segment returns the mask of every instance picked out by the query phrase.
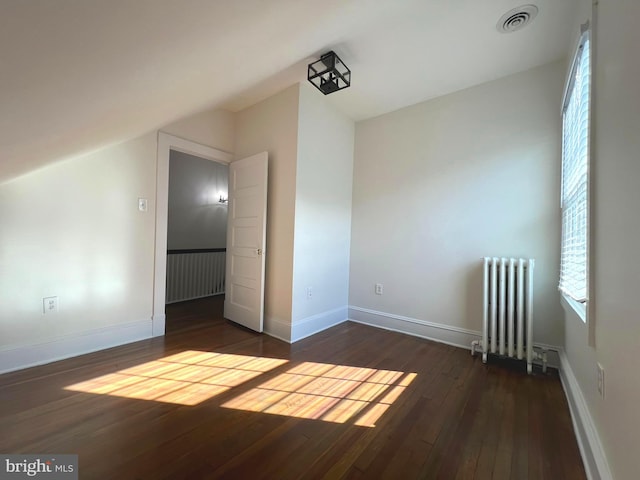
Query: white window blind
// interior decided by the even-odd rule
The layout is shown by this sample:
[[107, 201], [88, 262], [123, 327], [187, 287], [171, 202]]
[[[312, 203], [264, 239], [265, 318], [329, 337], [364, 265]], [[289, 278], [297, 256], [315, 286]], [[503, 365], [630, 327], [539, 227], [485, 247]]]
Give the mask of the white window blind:
[[588, 173], [589, 149], [590, 54], [590, 50], [588, 34], [584, 34], [571, 73], [563, 107], [562, 168], [562, 191], [561, 195], [562, 223], [560, 289], [563, 293], [579, 302], [587, 302], [587, 280], [588, 264], [587, 251], [588, 229]]

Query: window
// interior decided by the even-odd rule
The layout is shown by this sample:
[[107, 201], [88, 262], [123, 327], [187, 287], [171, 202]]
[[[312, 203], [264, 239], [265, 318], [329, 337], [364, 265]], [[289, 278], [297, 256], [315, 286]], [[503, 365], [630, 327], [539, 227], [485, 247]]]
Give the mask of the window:
[[560, 279], [559, 288], [565, 296], [583, 305], [582, 312], [587, 301], [588, 249], [588, 230], [589, 226], [588, 211], [588, 195], [590, 104], [590, 48], [588, 31], [584, 31], [571, 70], [564, 99], [562, 114], [563, 124], [562, 147], [562, 190], [561, 194], [562, 224]]

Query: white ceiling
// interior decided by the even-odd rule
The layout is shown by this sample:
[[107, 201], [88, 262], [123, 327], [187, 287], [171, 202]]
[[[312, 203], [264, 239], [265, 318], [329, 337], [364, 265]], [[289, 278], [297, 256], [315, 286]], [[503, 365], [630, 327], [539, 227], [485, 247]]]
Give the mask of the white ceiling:
[[[352, 70], [352, 87], [327, 97], [335, 106], [357, 121], [559, 59], [568, 52], [576, 0], [209, 0], [0, 0], [0, 182], [61, 158], [77, 155], [143, 134], [185, 116], [214, 106], [235, 111], [250, 105], [306, 77], [306, 64], [333, 48]], [[499, 34], [494, 27], [501, 14], [527, 1], [538, 5], [540, 12], [530, 26], [512, 34]]]

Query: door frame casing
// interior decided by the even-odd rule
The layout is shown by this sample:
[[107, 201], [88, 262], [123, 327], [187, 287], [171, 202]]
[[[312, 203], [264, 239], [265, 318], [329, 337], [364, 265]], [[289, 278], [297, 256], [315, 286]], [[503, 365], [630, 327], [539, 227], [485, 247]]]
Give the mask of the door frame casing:
[[233, 160], [233, 155], [206, 145], [201, 144], [159, 131], [157, 142], [156, 191], [155, 244], [153, 300], [152, 319], [152, 337], [164, 336], [166, 319], [165, 310], [166, 288], [166, 278], [168, 215], [169, 169], [170, 150], [174, 150], [224, 164], [230, 164]]

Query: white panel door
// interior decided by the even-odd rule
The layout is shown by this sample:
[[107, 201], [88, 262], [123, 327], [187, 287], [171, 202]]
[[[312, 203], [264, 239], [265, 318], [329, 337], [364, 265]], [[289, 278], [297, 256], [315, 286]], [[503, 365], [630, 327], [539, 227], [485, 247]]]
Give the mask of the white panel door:
[[266, 222], [267, 185], [268, 160], [267, 151], [229, 164], [229, 207], [227, 241], [226, 276], [226, 292], [224, 306], [224, 317], [260, 333], [263, 329]]

